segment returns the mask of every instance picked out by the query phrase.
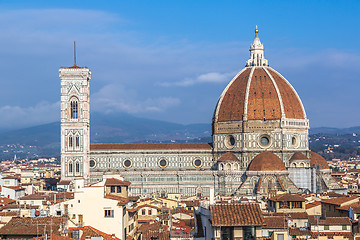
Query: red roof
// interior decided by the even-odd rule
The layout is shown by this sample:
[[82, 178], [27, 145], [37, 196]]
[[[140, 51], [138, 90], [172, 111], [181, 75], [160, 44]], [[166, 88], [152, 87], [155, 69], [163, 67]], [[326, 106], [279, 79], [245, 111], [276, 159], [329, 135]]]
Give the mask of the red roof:
[[127, 198], [122, 197], [114, 195], [108, 194], [107, 194], [103, 197], [105, 198], [118, 201], [120, 202], [118, 203], [125, 204], [129, 202], [129, 199]]
[[327, 199], [322, 199], [321, 202], [324, 203], [336, 205], [340, 206], [341, 205], [344, 203], [351, 201], [355, 200], [353, 199], [358, 199], [359, 202], [359, 197], [352, 195], [349, 196], [344, 196], [335, 198]]
[[183, 150], [202, 149], [206, 150], [207, 149], [211, 151], [212, 147], [210, 143], [125, 143], [123, 144], [91, 144], [90, 146], [90, 150], [92, 151], [113, 150], [169, 150]]
[[50, 234], [51, 229], [54, 233], [58, 231], [62, 223], [64, 223], [67, 219], [60, 217], [47, 217], [27, 218], [23, 218], [13, 217], [7, 224], [0, 229], [0, 235], [7, 236], [15, 235], [32, 236], [41, 235], [45, 233]]
[[219, 161], [239, 161], [239, 159], [231, 152], [227, 152], [221, 156], [218, 160]]
[[268, 151], [264, 151], [256, 156], [251, 162], [248, 168], [249, 171], [286, 171], [286, 168], [283, 162], [278, 156], [273, 153]]
[[[286, 118], [297, 119], [305, 119], [305, 114], [301, 102], [292, 86], [278, 73], [270, 67], [257, 67], [255, 68], [246, 68], [231, 81], [220, 97], [218, 105], [215, 111], [215, 115], [214, 120], [219, 122], [228, 121], [242, 121], [245, 114], [247, 114], [248, 120], [277, 119], [281, 119], [282, 114], [280, 100], [284, 108], [283, 114], [285, 114]], [[254, 69], [253, 74], [250, 74], [252, 69]], [[246, 101], [246, 96], [248, 96], [248, 101]]]
[[16, 202], [15, 200], [8, 198], [4, 197], [0, 197], [0, 205], [5, 205]]
[[211, 220], [213, 226], [259, 226], [264, 224], [263, 216], [258, 204], [246, 203], [229, 203], [225, 204], [216, 204], [210, 207]]
[[109, 178], [107, 179], [106, 180], [105, 185], [107, 186], [111, 186], [114, 185], [112, 186], [116, 185], [114, 186], [123, 185], [128, 186], [132, 183], [131, 182], [117, 179], [115, 178]]
[[320, 169], [329, 169], [329, 167], [326, 160], [320, 155], [314, 152], [310, 151], [310, 160], [311, 160], [310, 162], [311, 166], [319, 166]]
[[[74, 197], [74, 193], [72, 192], [52, 192], [48, 193], [37, 193], [24, 196], [19, 199], [22, 200], [54, 200], [55, 198], [58, 199], [73, 199]], [[55, 196], [56, 194], [56, 198]]]
[[310, 224], [315, 225], [350, 225], [352, 224], [349, 218], [350, 217], [327, 217], [324, 219], [317, 219], [317, 218], [313, 216], [309, 216], [309, 220]]
[[297, 153], [294, 153], [290, 159], [290, 161], [295, 160], [309, 160], [304, 154], [300, 152], [295, 152]]
[[281, 194], [268, 199], [271, 201], [276, 201], [274, 202], [285, 201], [298, 201], [305, 202], [306, 200], [306, 199], [296, 194], [292, 194], [284, 193], [286, 194]]
[[305, 207], [307, 208], [305, 209], [308, 209], [321, 205], [321, 202], [319, 201], [314, 201], [316, 202], [307, 203]]
[[59, 185], [68, 185], [72, 182], [69, 180], [61, 180], [56, 184]]
[[286, 218], [283, 216], [264, 216], [264, 224], [265, 224], [263, 228], [265, 229], [272, 228], [284, 228], [288, 226]]
[[69, 69], [80, 69], [83, 67], [80, 67], [75, 64], [72, 66], [66, 68]]
[[76, 229], [78, 229], [82, 230], [82, 234], [80, 240], [90, 239], [92, 237], [101, 237], [105, 240], [120, 240], [120, 239], [116, 237], [109, 234], [103, 232], [91, 226], [85, 226], [81, 228], [69, 228], [69, 235], [71, 235], [72, 231]]

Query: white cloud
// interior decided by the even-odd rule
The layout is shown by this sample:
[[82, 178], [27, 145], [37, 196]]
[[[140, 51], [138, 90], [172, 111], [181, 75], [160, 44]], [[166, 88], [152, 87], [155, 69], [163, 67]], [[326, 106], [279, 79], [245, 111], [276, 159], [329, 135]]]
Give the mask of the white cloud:
[[3, 128], [18, 128], [25, 127], [57, 121], [59, 121], [60, 117], [60, 103], [58, 102], [54, 103], [42, 102], [30, 107], [10, 106], [8, 105], [0, 107], [0, 126]]
[[176, 106], [180, 104], [180, 99], [171, 97], [165, 97], [161, 96], [154, 98], [141, 98], [137, 92], [133, 90], [126, 89], [122, 86], [113, 84], [110, 84], [105, 86], [91, 96], [91, 102], [93, 111], [106, 112], [116, 112], [121, 111], [133, 114], [135, 113], [154, 112], [162, 112], [171, 107]]
[[203, 74], [202, 74], [198, 76], [195, 78], [186, 78], [180, 81], [170, 82], [158, 82], [157, 85], [165, 87], [176, 86], [186, 87], [201, 83], [219, 83], [230, 82], [231, 79], [235, 76], [236, 72], [223, 73], [215, 72], [211, 72]]

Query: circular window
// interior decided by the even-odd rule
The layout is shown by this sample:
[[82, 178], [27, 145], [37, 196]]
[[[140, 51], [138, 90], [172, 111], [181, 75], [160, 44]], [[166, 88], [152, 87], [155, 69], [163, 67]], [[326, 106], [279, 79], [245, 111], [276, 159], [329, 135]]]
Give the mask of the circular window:
[[95, 160], [91, 159], [89, 162], [90, 168], [94, 168], [96, 165], [96, 164]]
[[298, 147], [299, 143], [298, 136], [297, 137], [296, 135], [292, 137], [291, 142], [293, 147]]
[[225, 146], [228, 148], [233, 148], [235, 146], [236, 142], [236, 141], [233, 135], [228, 135], [227, 137], [226, 135], [225, 142]]
[[202, 166], [202, 160], [200, 159], [196, 159], [193, 161], [193, 165], [198, 168]]
[[168, 163], [169, 162], [165, 159], [161, 159], [161, 161], [160, 159], [158, 163], [161, 168], [163, 168], [167, 167]]
[[270, 144], [270, 140], [269, 136], [261, 136], [260, 141], [260, 145], [263, 147], [268, 147]]
[[127, 159], [123, 161], [123, 166], [126, 168], [130, 168], [132, 165], [132, 161], [129, 159]]

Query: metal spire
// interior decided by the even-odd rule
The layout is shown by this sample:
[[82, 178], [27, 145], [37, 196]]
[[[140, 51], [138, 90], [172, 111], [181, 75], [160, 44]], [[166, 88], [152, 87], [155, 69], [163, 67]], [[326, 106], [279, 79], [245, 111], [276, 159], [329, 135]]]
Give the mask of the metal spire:
[[74, 66], [76, 66], [76, 43], [74, 40]]

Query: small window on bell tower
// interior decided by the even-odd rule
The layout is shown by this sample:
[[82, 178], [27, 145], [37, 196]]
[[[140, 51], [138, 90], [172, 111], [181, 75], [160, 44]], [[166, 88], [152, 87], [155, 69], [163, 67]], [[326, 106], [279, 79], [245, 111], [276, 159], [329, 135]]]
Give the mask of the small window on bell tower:
[[77, 136], [75, 138], [75, 147], [78, 148], [80, 147], [80, 138], [81, 137]]
[[70, 101], [70, 111], [71, 111], [70, 113], [71, 119], [78, 119], [78, 100], [74, 98]]

